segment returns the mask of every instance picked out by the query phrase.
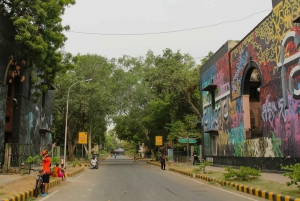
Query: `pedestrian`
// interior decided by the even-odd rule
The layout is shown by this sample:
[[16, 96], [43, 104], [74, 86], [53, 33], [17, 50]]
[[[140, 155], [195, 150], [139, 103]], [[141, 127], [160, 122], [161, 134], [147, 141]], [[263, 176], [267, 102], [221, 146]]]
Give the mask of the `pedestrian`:
[[42, 155], [43, 167], [43, 182], [45, 186], [45, 189], [43, 194], [40, 195], [44, 197], [48, 194], [49, 185], [51, 170], [50, 171], [51, 165], [51, 159], [50, 155], [49, 155], [47, 150], [43, 150], [41, 154]]
[[134, 153], [134, 158], [133, 163], [137, 162], [136, 161], [136, 155]]
[[60, 172], [60, 168], [58, 162], [54, 168], [54, 169], [52, 173], [52, 177], [59, 177], [60, 175], [59, 174]]
[[196, 151], [194, 151], [193, 154], [193, 158], [194, 158], [193, 162], [193, 166], [196, 164], [194, 163], [198, 161], [198, 155]]
[[65, 181], [66, 179], [65, 172], [66, 166], [65, 168], [64, 164], [61, 164], [60, 172], [62, 176], [62, 181]]
[[161, 152], [160, 159], [161, 166], [161, 170], [165, 170], [165, 156], [163, 152]]

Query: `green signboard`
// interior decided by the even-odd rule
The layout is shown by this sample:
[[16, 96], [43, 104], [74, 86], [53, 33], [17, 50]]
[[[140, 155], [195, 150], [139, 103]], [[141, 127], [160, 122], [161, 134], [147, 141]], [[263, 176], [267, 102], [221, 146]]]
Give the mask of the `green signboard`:
[[[187, 143], [187, 139], [186, 138], [182, 138], [178, 140], [180, 141], [178, 142], [183, 143]], [[195, 139], [189, 139], [189, 143], [195, 143], [198, 141]]]

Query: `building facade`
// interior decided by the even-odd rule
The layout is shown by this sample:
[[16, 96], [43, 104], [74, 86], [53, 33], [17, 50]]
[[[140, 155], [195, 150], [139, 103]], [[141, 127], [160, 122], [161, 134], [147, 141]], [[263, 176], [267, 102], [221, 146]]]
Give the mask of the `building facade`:
[[280, 164], [291, 164], [300, 161], [300, 48], [300, 0], [273, 0], [273, 8], [270, 14], [263, 19], [251, 32], [240, 41], [227, 41], [200, 70], [201, 105], [202, 119], [201, 119], [203, 138], [202, 142], [204, 159], [212, 160], [217, 164], [240, 166], [250, 166], [262, 169], [273, 169], [280, 170]]
[[[15, 42], [14, 38], [16, 34], [13, 25], [8, 19], [1, 15], [0, 16], [0, 99], [0, 162], [3, 169], [4, 159], [8, 157], [7, 162], [8, 161], [12, 164], [5, 164], [11, 166], [17, 166], [17, 163], [24, 162], [29, 155], [39, 154], [41, 149], [45, 148], [50, 149], [52, 144], [52, 135], [51, 131], [53, 106], [54, 91], [50, 90], [44, 94], [38, 103], [33, 103], [32, 99], [32, 95], [34, 92], [31, 82], [31, 74], [27, 64], [28, 62], [22, 53], [25, 49]], [[11, 144], [5, 149], [7, 143]]]

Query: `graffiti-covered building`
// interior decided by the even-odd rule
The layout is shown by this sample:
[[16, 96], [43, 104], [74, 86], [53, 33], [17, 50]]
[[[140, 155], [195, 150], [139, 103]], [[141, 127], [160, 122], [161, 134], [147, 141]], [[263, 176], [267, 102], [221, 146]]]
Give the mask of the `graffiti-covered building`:
[[202, 142], [204, 158], [212, 160], [217, 164], [239, 166], [244, 165], [266, 169], [280, 169], [280, 164], [288, 164], [300, 161], [300, 44], [300, 0], [272, 0], [273, 8], [270, 14], [263, 19], [253, 30], [240, 41], [227, 41], [200, 70], [201, 75], [200, 80], [201, 97], [202, 127], [203, 138]]
[[[16, 34], [12, 23], [2, 15], [0, 15], [0, 165], [1, 163], [0, 169], [3, 168], [16, 167], [19, 163], [23, 161], [30, 155], [36, 154], [43, 148], [51, 147], [52, 139], [51, 129], [54, 91], [50, 90], [44, 94], [38, 103], [34, 103], [32, 100], [32, 95], [34, 92], [31, 81], [31, 74], [29, 69], [23, 47], [16, 43], [14, 39]], [[9, 167], [3, 167], [5, 157], [6, 159], [6, 165]]]

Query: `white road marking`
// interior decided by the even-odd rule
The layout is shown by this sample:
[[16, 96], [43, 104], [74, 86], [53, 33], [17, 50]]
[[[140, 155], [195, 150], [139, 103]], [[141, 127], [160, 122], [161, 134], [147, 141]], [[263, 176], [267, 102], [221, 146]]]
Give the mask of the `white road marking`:
[[47, 195], [47, 196], [40, 200], [38, 201], [43, 201], [47, 199], [59, 191], [60, 190], [57, 190], [53, 192], [52, 193]]
[[76, 179], [84, 175], [84, 173], [80, 175], [75, 178]]
[[221, 191], [227, 192], [227, 193], [235, 195], [241, 197], [245, 198], [249, 200], [255, 201], [259, 201], [255, 199], [254, 199], [244, 196], [240, 195], [236, 193], [231, 192], [220, 188], [209, 185], [201, 182], [194, 179], [188, 178], [184, 176], [179, 175], [178, 173], [173, 173], [175, 172], [167, 171], [170, 173], [186, 179], [189, 180], [191, 180], [197, 183], [199, 183], [206, 186], [217, 189]]

